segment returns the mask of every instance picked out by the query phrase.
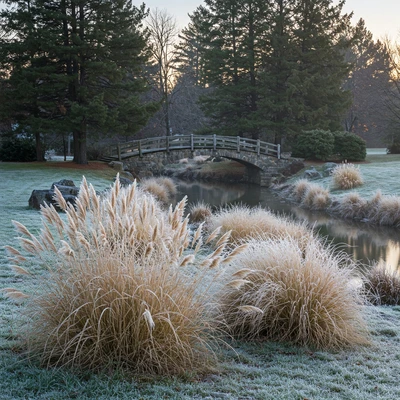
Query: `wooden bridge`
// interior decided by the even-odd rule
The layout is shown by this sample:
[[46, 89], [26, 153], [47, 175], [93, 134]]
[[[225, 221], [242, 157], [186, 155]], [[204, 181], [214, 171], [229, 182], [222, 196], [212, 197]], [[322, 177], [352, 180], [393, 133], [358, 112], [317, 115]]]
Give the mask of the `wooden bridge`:
[[239, 137], [212, 135], [178, 135], [176, 136], [169, 136], [150, 138], [132, 141], [118, 144], [109, 148], [109, 154], [102, 158], [106, 161], [121, 161], [133, 157], [143, 157], [143, 155], [151, 153], [164, 152], [168, 153], [175, 150], [189, 150], [191, 151], [207, 149], [214, 151], [223, 150], [235, 151], [236, 153], [247, 152], [259, 156], [263, 155], [281, 159], [280, 146], [270, 143], [257, 140]]

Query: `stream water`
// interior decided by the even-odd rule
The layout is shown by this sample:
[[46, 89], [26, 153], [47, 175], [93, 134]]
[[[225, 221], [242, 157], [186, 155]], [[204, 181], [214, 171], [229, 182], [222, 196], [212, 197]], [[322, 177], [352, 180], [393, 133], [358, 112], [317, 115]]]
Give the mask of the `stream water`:
[[386, 262], [394, 269], [398, 268], [400, 261], [400, 230], [393, 228], [373, 226], [365, 223], [337, 219], [324, 212], [312, 212], [298, 207], [284, 201], [269, 189], [249, 184], [231, 184], [217, 183], [187, 182], [179, 181], [178, 186], [178, 198], [187, 195], [189, 204], [201, 201], [213, 206], [220, 206], [237, 203], [250, 206], [260, 206], [280, 215], [284, 214], [300, 221], [304, 221], [315, 228], [319, 234], [351, 255], [353, 259], [367, 265], [377, 262], [381, 263]]

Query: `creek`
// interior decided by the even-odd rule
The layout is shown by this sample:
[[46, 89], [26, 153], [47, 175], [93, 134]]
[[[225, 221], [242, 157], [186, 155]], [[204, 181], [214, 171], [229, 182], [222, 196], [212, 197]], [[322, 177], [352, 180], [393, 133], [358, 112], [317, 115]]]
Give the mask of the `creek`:
[[193, 182], [178, 181], [178, 200], [186, 195], [189, 204], [201, 201], [215, 207], [233, 204], [243, 204], [251, 207], [260, 206], [279, 215], [285, 215], [298, 221], [305, 222], [312, 227], [323, 237], [340, 249], [350, 254], [353, 259], [366, 265], [370, 265], [376, 262], [381, 263], [385, 262], [394, 269], [399, 268], [400, 258], [400, 230], [395, 228], [374, 226], [364, 223], [338, 219], [324, 212], [312, 212], [293, 205], [278, 196], [269, 189], [249, 184], [236, 184]]

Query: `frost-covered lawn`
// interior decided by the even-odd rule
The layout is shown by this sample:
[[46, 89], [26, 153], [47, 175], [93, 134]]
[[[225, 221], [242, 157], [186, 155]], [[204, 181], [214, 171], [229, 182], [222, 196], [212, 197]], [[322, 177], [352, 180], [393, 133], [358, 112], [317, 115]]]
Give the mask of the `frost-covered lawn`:
[[[371, 347], [335, 352], [324, 352], [272, 343], [231, 343], [234, 350], [220, 349], [219, 363], [213, 374], [201, 377], [188, 375], [184, 378], [150, 380], [146, 379], [125, 378], [119, 375], [79, 373], [63, 370], [46, 370], [25, 360], [19, 352], [18, 339], [21, 307], [0, 296], [0, 399], [211, 399], [375, 399], [400, 399], [400, 307], [367, 307], [366, 312], [372, 343]], [[47, 189], [54, 182], [64, 178], [73, 179], [78, 186], [83, 173], [98, 191], [111, 185], [115, 172], [110, 169], [67, 169], [56, 163], [38, 164], [0, 164], [0, 288], [11, 286], [23, 288], [23, 282], [9, 270], [2, 245], [14, 244], [14, 233], [11, 223], [11, 218], [20, 221], [33, 231], [39, 227], [40, 213], [27, 207], [29, 197], [33, 189]], [[373, 163], [359, 164], [366, 184], [358, 190], [368, 196], [380, 187], [384, 194], [400, 194], [400, 184], [398, 180], [400, 157], [370, 154], [369, 158]]]

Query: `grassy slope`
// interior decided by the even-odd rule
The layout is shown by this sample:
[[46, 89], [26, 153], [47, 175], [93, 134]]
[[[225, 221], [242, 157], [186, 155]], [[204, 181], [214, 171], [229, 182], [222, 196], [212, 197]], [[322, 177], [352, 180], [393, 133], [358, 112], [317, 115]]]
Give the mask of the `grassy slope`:
[[[0, 399], [217, 399], [395, 399], [400, 398], [399, 376], [400, 358], [400, 307], [370, 307], [366, 310], [371, 332], [372, 346], [368, 348], [337, 352], [313, 352], [307, 349], [299, 348], [272, 343], [232, 343], [235, 351], [221, 349], [220, 364], [214, 374], [204, 377], [193, 377], [189, 375], [184, 379], [163, 379], [150, 382], [145, 380], [126, 379], [113, 375], [76, 374], [63, 370], [45, 370], [26, 361], [18, 353], [18, 323], [20, 319], [20, 308], [0, 297]], [[71, 177], [78, 185], [83, 173], [98, 191], [110, 185], [115, 174], [112, 170], [60, 168], [61, 164], [0, 164], [0, 245], [13, 244], [13, 230], [10, 220], [15, 219], [27, 224], [29, 228], [38, 228], [40, 219], [38, 212], [27, 208], [28, 197], [33, 189], [49, 188], [52, 182]], [[2, 248], [0, 254], [0, 288], [11, 286], [23, 287], [23, 282], [9, 272]], [[400, 166], [399, 160], [385, 165], [385, 176], [396, 178], [392, 173]], [[367, 168], [378, 168], [379, 164], [363, 164], [361, 167], [367, 182]], [[384, 183], [381, 176], [377, 183]], [[387, 182], [392, 191], [396, 189]]]

